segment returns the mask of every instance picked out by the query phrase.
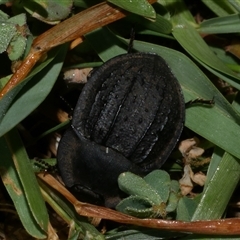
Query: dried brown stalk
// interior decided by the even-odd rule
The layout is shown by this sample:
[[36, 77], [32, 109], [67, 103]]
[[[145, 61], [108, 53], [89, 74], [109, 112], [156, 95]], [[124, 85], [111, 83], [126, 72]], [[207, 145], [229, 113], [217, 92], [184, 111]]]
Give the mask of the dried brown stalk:
[[96, 218], [106, 219], [125, 224], [130, 224], [145, 227], [179, 232], [188, 233], [216, 235], [240, 235], [240, 219], [236, 218], [223, 219], [215, 220], [205, 220], [190, 222], [177, 221], [173, 220], [153, 219], [139, 219], [116, 211], [111, 209], [107, 208], [86, 203], [80, 202], [54, 178], [50, 174], [40, 173], [37, 175], [46, 183], [55, 189], [59, 192], [72, 204], [79, 215]]
[[[37, 62], [41, 59], [44, 54], [53, 48], [60, 45], [74, 40], [80, 38], [85, 34], [122, 18], [126, 16], [128, 13], [106, 2], [104, 2], [99, 4], [85, 10], [64, 21], [45, 32], [36, 38], [33, 42], [30, 52], [8, 82], [0, 92], [0, 99], [15, 86], [23, 80], [29, 73]], [[157, 0], [148, 0], [149, 3], [153, 4]]]

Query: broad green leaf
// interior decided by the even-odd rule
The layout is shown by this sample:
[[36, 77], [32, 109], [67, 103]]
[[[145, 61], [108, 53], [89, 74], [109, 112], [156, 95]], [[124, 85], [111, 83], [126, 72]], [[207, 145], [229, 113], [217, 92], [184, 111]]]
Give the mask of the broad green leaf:
[[176, 193], [170, 192], [169, 198], [167, 204], [166, 208], [166, 212], [169, 213], [175, 211], [178, 205], [179, 200], [179, 196]]
[[117, 0], [108, 0], [108, 2], [110, 2], [121, 8], [122, 8], [130, 12], [146, 17], [151, 18], [155, 18], [156, 16], [156, 14], [153, 7], [145, 0], [140, 0], [136, 1], [128, 0], [121, 1]]
[[1, 20], [0, 25], [1, 23], [0, 34], [0, 43], [1, 41], [0, 48], [0, 53], [3, 53], [7, 48], [11, 40], [16, 33], [16, 28], [14, 24], [8, 23], [3, 23]]
[[11, 50], [9, 53], [9, 59], [12, 61], [18, 60], [23, 54], [25, 50], [26, 44], [27, 39], [24, 37], [20, 35], [20, 36], [13, 37], [13, 38], [9, 46]]
[[22, 56], [26, 46], [27, 38], [26, 36], [30, 34], [27, 27], [26, 22], [26, 15], [24, 14], [20, 14], [10, 18], [5, 14], [4, 16], [2, 11], [1, 13], [0, 20], [0, 53], [1, 53], [8, 50], [8, 53], [9, 57], [12, 61], [17, 60]]
[[0, 149], [1, 155], [0, 162], [1, 176], [5, 186], [8, 192], [12, 199], [24, 227], [30, 235], [41, 239], [46, 238], [47, 231], [49, 222], [47, 210], [44, 203], [42, 196], [40, 192], [38, 184], [31, 165], [24, 147], [23, 146], [19, 135], [16, 129], [11, 130], [5, 136], [0, 138]]
[[238, 14], [233, 14], [235, 15], [231, 15], [222, 17], [212, 18], [208, 20], [205, 20], [202, 22], [197, 30], [201, 33], [211, 34], [230, 33], [239, 33], [240, 31], [240, 15]]
[[155, 170], [153, 171], [144, 177], [144, 180], [157, 192], [159, 196], [161, 196], [162, 201], [166, 203], [169, 197], [171, 181], [169, 174], [165, 171], [161, 170]]
[[[171, 183], [170, 176], [166, 171], [160, 170], [154, 170], [143, 178], [131, 173], [126, 172], [120, 175], [118, 181], [120, 189], [127, 193], [131, 196], [122, 200], [117, 206], [116, 209], [127, 214], [141, 218], [152, 217], [152, 218], [161, 217], [165, 218], [167, 213], [166, 210], [166, 203], [168, 202], [169, 198]], [[169, 212], [175, 210], [178, 201], [176, 192], [172, 192], [171, 200], [171, 205], [169, 205]], [[173, 188], [176, 189], [176, 184], [173, 182]]]
[[167, 202], [166, 212], [172, 212], [176, 210], [180, 197], [180, 189], [179, 182], [176, 180], [171, 180], [170, 190], [170, 194]]
[[24, 0], [20, 2], [20, 6], [24, 7], [24, 9], [34, 17], [40, 20], [49, 24], [55, 24], [59, 23], [60, 20], [67, 18], [70, 13], [72, 7], [73, 1], [74, 0], [66, 0], [62, 1], [54, 0], [49, 1], [47, 0], [34, 0], [32, 1]]
[[23, 14], [16, 15], [8, 19], [8, 22], [16, 25], [22, 26], [26, 24], [27, 23], [26, 20], [27, 22], [26, 14], [22, 13]]
[[150, 217], [154, 214], [153, 211], [151, 202], [147, 201], [149, 200], [138, 196], [131, 196], [129, 197], [124, 199], [116, 206], [116, 210], [139, 218], [145, 218]]
[[0, 121], [0, 137], [7, 132], [15, 126], [37, 107], [40, 105], [47, 96], [51, 90], [60, 72], [66, 52], [66, 46], [62, 46], [55, 57], [55, 53], [45, 62], [38, 66], [24, 81], [19, 84], [1, 99], [0, 104]]
[[130, 195], [137, 196], [148, 199], [153, 204], [159, 205], [163, 201], [155, 189], [151, 188], [152, 187], [148, 184], [146, 182], [144, 179], [130, 172], [126, 172], [119, 175], [118, 182], [119, 188], [126, 193]]
[[178, 193], [180, 189], [179, 182], [176, 180], [171, 180], [170, 191], [176, 193]]

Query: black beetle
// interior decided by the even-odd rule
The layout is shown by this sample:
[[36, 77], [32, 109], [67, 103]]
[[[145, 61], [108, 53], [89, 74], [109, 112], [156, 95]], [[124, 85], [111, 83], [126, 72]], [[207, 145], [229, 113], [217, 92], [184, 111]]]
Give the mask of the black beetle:
[[169, 156], [178, 141], [184, 124], [185, 112], [185, 105], [180, 85], [163, 59], [156, 54], [144, 53], [134, 53], [121, 55], [109, 60], [91, 74], [90, 78], [82, 90], [74, 112], [71, 126], [64, 134], [59, 144], [57, 157], [60, 174], [66, 186], [77, 191], [82, 195], [93, 196], [95, 200], [103, 199], [105, 206], [113, 207], [120, 201], [121, 193], [117, 184], [117, 179], [120, 173], [128, 171], [141, 175], [145, 175], [154, 169], [160, 168]]

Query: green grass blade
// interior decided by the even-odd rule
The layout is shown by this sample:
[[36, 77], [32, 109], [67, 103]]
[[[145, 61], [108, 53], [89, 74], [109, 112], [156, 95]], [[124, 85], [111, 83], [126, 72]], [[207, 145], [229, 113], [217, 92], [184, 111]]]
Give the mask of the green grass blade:
[[[184, 1], [174, 0], [160, 0], [159, 2], [166, 8], [171, 15], [172, 16], [171, 20], [173, 20], [175, 16], [179, 20], [183, 18], [184, 19], [190, 23], [194, 26], [198, 26], [197, 25], [193, 16], [188, 9], [184, 3]], [[177, 24], [177, 23], [173, 21], [172, 23]]]
[[66, 46], [62, 46], [58, 54], [51, 57], [46, 67], [46, 63], [42, 64], [45, 66], [42, 70], [32, 77], [32, 75], [27, 78], [27, 81], [22, 82], [9, 92], [0, 102], [0, 110], [1, 108], [0, 118], [2, 117], [0, 124], [0, 136], [2, 136], [11, 129], [15, 126], [33, 111], [36, 107], [40, 105], [47, 96], [51, 90], [61, 70], [66, 51]]
[[238, 0], [228, 0], [229, 3], [239, 12], [240, 12], [240, 1]]
[[[240, 179], [240, 160], [227, 153], [226, 152], [220, 162], [216, 168], [214, 173], [206, 186], [204, 191], [200, 202], [192, 218], [192, 221], [199, 220], [203, 220], [216, 219], [221, 218], [234, 191]], [[213, 157], [212, 161], [216, 160]]]
[[238, 89], [240, 89], [240, 82], [235, 80], [237, 79], [236, 78], [228, 75], [229, 74], [223, 74], [225, 73], [214, 69], [210, 67], [206, 64], [203, 62], [201, 62], [202, 66], [203, 66], [208, 70], [214, 74], [214, 75], [227, 82], [232, 86]]
[[157, 3], [153, 5], [155, 10], [156, 10], [156, 17], [154, 21], [154, 22], [141, 16], [135, 14], [131, 14], [124, 19], [124, 23], [122, 24], [127, 24], [131, 26], [130, 24], [134, 24], [134, 29], [136, 32], [143, 31], [152, 31], [156, 33], [169, 34], [172, 32], [172, 24], [170, 20], [170, 15], [168, 11], [162, 6], [161, 5]]
[[[99, 56], [104, 62], [118, 55], [122, 54], [127, 53], [127, 47], [106, 27], [104, 27], [97, 29], [97, 30], [86, 35], [85, 36], [86, 38], [97, 53]], [[106, 50], [106, 46], [107, 44], [108, 48]], [[100, 39], [97, 42], [96, 39]], [[115, 43], [117, 42], [118, 44]]]
[[[77, 214], [74, 208], [65, 198], [61, 196], [55, 191], [45, 183], [43, 181], [39, 180], [39, 184], [41, 188], [41, 190], [45, 200], [52, 208], [65, 222], [70, 223], [71, 223], [71, 227], [70, 231], [71, 237], [68, 238], [71, 239], [78, 239], [79, 235], [86, 237], [83, 239], [89, 239], [104, 240], [104, 238], [102, 234], [90, 223], [87, 217], [84, 217]], [[76, 238], [70, 238], [73, 237], [74, 233], [76, 234]]]
[[[8, 109], [15, 99], [16, 96], [25, 85], [26, 84], [37, 74], [42, 70], [49, 64], [50, 64], [53, 59], [54, 59], [56, 52], [51, 52], [51, 54], [49, 54], [49, 58], [34, 69], [29, 75], [29, 76], [16, 86], [3, 97], [0, 101], [0, 124], [6, 113]], [[6, 82], [6, 78], [2, 78], [0, 82], [0, 87], [2, 88]]]
[[[240, 160], [225, 152], [220, 148], [216, 148], [212, 157], [208, 170], [207, 174], [207, 178], [200, 202], [192, 218], [193, 222], [195, 220], [216, 219], [221, 218], [234, 191], [240, 179]], [[239, 93], [233, 103], [233, 107], [238, 111], [240, 110], [239, 102], [240, 98]]]
[[176, 39], [187, 52], [201, 64], [202, 64], [202, 62], [211, 68], [220, 72], [233, 78], [238, 85], [240, 81], [240, 80], [234, 72], [233, 72], [219, 59], [217, 57], [212, 51], [209, 47], [204, 41], [196, 30], [192, 27], [190, 25], [184, 24], [184, 27], [175, 27], [173, 30], [173, 34]]
[[[177, 12], [173, 15], [171, 19], [174, 27], [172, 33], [175, 38], [184, 49], [195, 59], [201, 64], [207, 65], [210, 68], [221, 73], [226, 76], [230, 76], [228, 77], [237, 84], [233, 86], [239, 89], [240, 88], [239, 81], [240, 83], [240, 78], [220, 60], [202, 38], [197, 31], [193, 26], [197, 26], [194, 20], [190, 18], [191, 14], [187, 8], [182, 1], [171, 0], [169, 1], [165, 1], [166, 8], [171, 2], [171, 5], [177, 7]], [[226, 77], [225, 81], [228, 82]], [[230, 81], [229, 84], [233, 84]], [[223, 1], [218, 1], [221, 2]]]
[[108, 0], [108, 2], [110, 2], [121, 8], [122, 8], [130, 12], [146, 17], [151, 18], [155, 18], [156, 16], [155, 10], [154, 9], [151, 4], [150, 5], [147, 1], [143, 0], [134, 1], [130, 0], [118, 1], [120, 0]]
[[1, 176], [5, 186], [8, 192], [12, 199], [23, 225], [28, 233], [33, 236], [37, 238], [46, 238], [46, 236], [48, 225], [48, 215], [42, 196], [40, 192], [38, 184], [31, 165], [26, 152], [23, 146], [19, 134], [15, 128], [7, 133], [4, 137], [0, 138], [0, 149], [1, 155], [0, 162]]
[[[210, 0], [212, 1], [206, 0], [202, 0], [202, 2], [218, 16], [228, 16], [226, 15], [237, 13], [237, 12], [234, 8], [229, 2], [231, 1], [227, 0]], [[233, 0], [235, 1], [237, 0]]]
[[235, 15], [231, 15], [222, 17], [212, 18], [208, 20], [203, 21], [198, 29], [199, 32], [202, 33], [211, 34], [230, 33], [236, 33], [240, 32], [240, 15], [238, 14], [233, 14]]

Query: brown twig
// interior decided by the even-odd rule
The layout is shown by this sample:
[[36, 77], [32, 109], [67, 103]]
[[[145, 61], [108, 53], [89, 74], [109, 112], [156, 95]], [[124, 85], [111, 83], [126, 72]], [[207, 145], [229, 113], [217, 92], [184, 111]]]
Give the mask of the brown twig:
[[79, 215], [96, 218], [106, 219], [125, 224], [130, 224], [145, 227], [179, 232], [188, 233], [216, 235], [240, 235], [240, 219], [234, 218], [214, 220], [204, 220], [191, 222], [175, 221], [159, 219], [139, 219], [116, 211], [111, 209], [107, 208], [86, 203], [80, 202], [54, 178], [49, 174], [41, 173], [37, 175], [46, 183], [55, 189], [59, 192], [72, 204]]
[[[45, 32], [36, 38], [33, 42], [30, 52], [8, 82], [0, 92], [0, 99], [15, 86], [23, 80], [27, 76], [34, 66], [44, 54], [53, 48], [60, 45], [74, 40], [81, 37], [85, 34], [122, 18], [126, 16], [128, 13], [106, 2], [104, 2], [99, 4], [85, 10], [64, 21]], [[157, 0], [148, 0], [149, 3], [153, 4]]]

